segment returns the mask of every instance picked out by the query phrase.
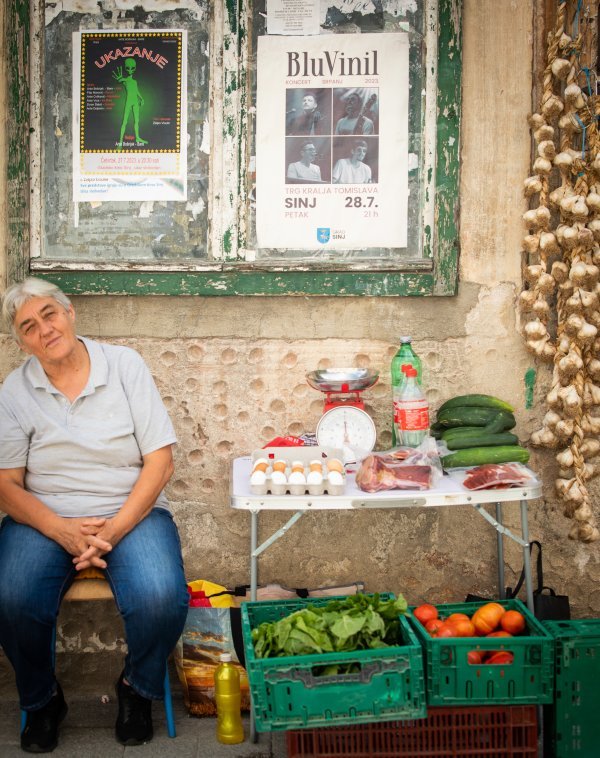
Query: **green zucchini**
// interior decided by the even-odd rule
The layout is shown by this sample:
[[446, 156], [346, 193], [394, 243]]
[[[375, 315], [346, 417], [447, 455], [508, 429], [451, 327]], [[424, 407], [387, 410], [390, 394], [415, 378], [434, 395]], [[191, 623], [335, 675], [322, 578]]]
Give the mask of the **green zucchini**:
[[453, 427], [447, 428], [442, 432], [441, 439], [445, 441], [453, 437], [460, 437], [471, 434], [474, 432], [481, 434], [485, 431], [487, 432], [487, 427], [475, 426], [462, 426], [460, 427]]
[[[514, 424], [509, 428], [506, 424], [506, 412], [503, 411], [497, 414], [487, 426], [486, 424], [485, 430], [487, 433], [492, 434], [498, 433], [510, 428], [513, 428]], [[514, 419], [511, 413], [510, 415]]]
[[436, 439], [441, 439], [443, 433], [444, 427], [436, 423], [431, 424], [430, 430], [430, 434]]
[[493, 434], [489, 434], [482, 430], [479, 434], [473, 433], [466, 435], [452, 437], [445, 441], [449, 450], [454, 450], [493, 446], [508, 445], [518, 445], [519, 441], [517, 436], [509, 432]]
[[480, 407], [493, 408], [510, 412], [514, 412], [514, 408], [508, 403], [496, 397], [484, 394], [468, 394], [451, 398], [441, 405], [440, 411], [450, 408], [463, 407]]
[[475, 407], [461, 406], [463, 407], [448, 408], [437, 412], [437, 424], [447, 428], [471, 426], [485, 427], [495, 422], [503, 427], [497, 431], [507, 430], [513, 428], [516, 424], [515, 416], [512, 413], [491, 408]]
[[441, 461], [444, 469], [451, 468], [458, 468], [482, 465], [484, 464], [514, 462], [526, 463], [529, 459], [529, 452], [525, 449], [517, 445], [510, 445], [508, 446], [490, 446], [469, 448], [457, 451], [442, 457]]

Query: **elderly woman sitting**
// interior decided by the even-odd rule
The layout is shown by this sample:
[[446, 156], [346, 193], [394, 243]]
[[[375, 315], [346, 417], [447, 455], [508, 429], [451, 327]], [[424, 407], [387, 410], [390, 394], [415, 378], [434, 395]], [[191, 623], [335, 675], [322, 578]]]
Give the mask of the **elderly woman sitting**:
[[58, 726], [68, 710], [52, 666], [53, 632], [61, 600], [78, 571], [91, 566], [105, 571], [124, 622], [128, 651], [117, 687], [119, 706], [115, 737], [124, 745], [142, 744], [152, 738], [151, 699], [162, 699], [166, 660], [182, 631], [187, 611], [187, 594], [179, 539], [163, 490], [173, 471], [171, 446], [176, 442], [174, 430], [150, 373], [142, 358], [130, 348], [99, 343], [76, 335], [74, 309], [66, 295], [51, 283], [31, 278], [6, 290], [2, 312], [27, 360], [7, 377], [0, 390], [0, 507], [7, 515], [0, 526], [0, 645], [14, 668], [21, 706], [28, 714], [20, 745], [27, 752], [50, 752], [57, 744]]

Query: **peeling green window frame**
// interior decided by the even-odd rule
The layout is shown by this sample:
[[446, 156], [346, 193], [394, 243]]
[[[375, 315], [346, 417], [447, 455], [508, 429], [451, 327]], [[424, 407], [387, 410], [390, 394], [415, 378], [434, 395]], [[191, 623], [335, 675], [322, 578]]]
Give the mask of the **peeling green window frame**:
[[[462, 0], [438, 0], [436, 18], [429, 18], [430, 31], [437, 33], [437, 79], [435, 161], [430, 179], [433, 190], [433, 223], [426, 239], [423, 260], [417, 265], [370, 267], [368, 258], [351, 267], [331, 266], [324, 270], [311, 269], [308, 264], [292, 266], [265, 266], [248, 255], [244, 225], [245, 180], [249, 147], [245, 127], [243, 73], [248, 30], [246, 26], [249, 0], [224, 0], [215, 16], [214, 25], [222, 24], [222, 83], [213, 82], [213, 93], [223, 108], [215, 107], [214, 129], [221, 129], [224, 140], [234, 134], [236, 161], [214, 158], [213, 184], [221, 182], [211, 199], [219, 198], [212, 211], [220, 220], [212, 235], [213, 245], [219, 245], [220, 260], [210, 267], [139, 265], [129, 262], [119, 267], [61, 268], [59, 262], [48, 269], [31, 272], [54, 282], [71, 294], [256, 295], [435, 296], [456, 294], [458, 270], [458, 234]], [[30, 105], [29, 65], [31, 12], [29, 0], [10, 0], [4, 17], [7, 61], [8, 139], [7, 191], [8, 199], [8, 281], [15, 281], [30, 273], [30, 196], [39, 166], [30, 166], [29, 133], [35, 102]]]

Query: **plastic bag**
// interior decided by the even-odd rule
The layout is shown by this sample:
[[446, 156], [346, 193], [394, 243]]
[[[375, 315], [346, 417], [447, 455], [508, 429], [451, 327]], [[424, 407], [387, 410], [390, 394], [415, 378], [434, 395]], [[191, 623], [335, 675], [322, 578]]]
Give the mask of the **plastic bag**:
[[[365, 592], [365, 583], [361, 581], [357, 581], [351, 584], [312, 588], [289, 588], [277, 583], [268, 584], [257, 588], [257, 601], [272, 600], [284, 600], [298, 598], [320, 597], [350, 595]], [[251, 594], [249, 585], [243, 585], [235, 588], [235, 592], [236, 596], [241, 596], [242, 601], [251, 601]]]
[[191, 716], [214, 716], [216, 712], [214, 685], [214, 674], [221, 653], [230, 652], [240, 672], [241, 706], [242, 710], [248, 711], [250, 707], [249, 682], [244, 668], [243, 645], [241, 626], [241, 611], [236, 602], [233, 592], [222, 586], [203, 580], [188, 583], [191, 603], [194, 599], [201, 601], [202, 605], [190, 605], [184, 629], [174, 651], [174, 659], [179, 679], [182, 685], [185, 704]]
[[497, 489], [526, 486], [536, 480], [535, 474], [526, 467], [516, 461], [515, 463], [485, 464], [467, 469], [464, 474], [463, 486], [470, 490]]
[[359, 470], [356, 475], [356, 484], [362, 490], [368, 492], [376, 492], [390, 490], [423, 490], [430, 489], [435, 486], [443, 474], [436, 442], [432, 437], [426, 437], [418, 448], [399, 447], [380, 453], [372, 453], [363, 460]]

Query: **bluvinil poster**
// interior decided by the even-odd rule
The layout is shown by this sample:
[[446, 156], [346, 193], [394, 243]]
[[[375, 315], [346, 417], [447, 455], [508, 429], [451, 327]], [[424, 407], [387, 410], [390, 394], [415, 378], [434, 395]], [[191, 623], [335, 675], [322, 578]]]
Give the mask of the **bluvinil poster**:
[[94, 30], [73, 33], [73, 195], [75, 201], [144, 200], [185, 200], [187, 196], [186, 119], [186, 70], [187, 38], [184, 30], [149, 30], [106, 31]]
[[258, 39], [256, 173], [257, 237], [259, 247], [317, 250], [407, 246], [408, 170], [408, 37], [405, 33], [298, 36], [263, 36]]

